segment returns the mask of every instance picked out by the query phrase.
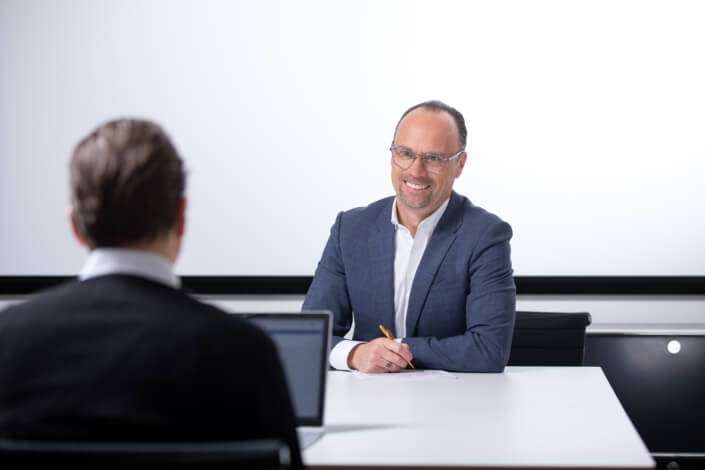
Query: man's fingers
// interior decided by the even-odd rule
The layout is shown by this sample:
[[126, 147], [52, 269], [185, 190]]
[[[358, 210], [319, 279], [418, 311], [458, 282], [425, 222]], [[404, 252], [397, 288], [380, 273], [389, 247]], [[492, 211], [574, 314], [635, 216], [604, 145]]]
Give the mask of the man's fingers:
[[410, 362], [413, 357], [411, 353], [408, 345], [384, 338], [380, 338], [372, 342], [376, 342], [375, 347], [384, 348], [374, 352], [379, 352], [380, 356], [389, 362], [396, 365], [400, 368], [408, 367], [408, 362]]
[[412, 357], [408, 345], [384, 338], [377, 338], [367, 343], [361, 344], [354, 349], [354, 368], [364, 372], [382, 373], [385, 372], [395, 372], [408, 367], [407, 361], [410, 361]]
[[383, 360], [379, 363], [378, 364], [378, 368], [380, 372], [396, 372], [400, 370], [400, 367], [392, 361]]
[[376, 347], [383, 347], [393, 352], [403, 358], [404, 361], [408, 361], [410, 362], [413, 358], [408, 345], [403, 343], [400, 343], [396, 341], [385, 338], [377, 338], [369, 343], [367, 343], [373, 345]]
[[383, 367], [388, 361], [392, 365], [396, 366], [397, 368], [401, 368], [408, 367], [406, 360], [401, 356], [390, 350], [386, 350], [386, 351], [382, 353], [381, 358], [383, 361]]
[[403, 358], [404, 361], [410, 361], [413, 359], [413, 355], [411, 353], [408, 345], [406, 344], [394, 342], [394, 347], [390, 347], [391, 350], [398, 355]]
[[386, 363], [389, 362], [382, 357], [382, 353], [388, 350], [381, 345], [379, 341], [374, 340], [368, 343], [364, 343], [360, 344], [353, 349], [352, 353], [354, 353], [352, 361], [352, 368], [369, 373], [381, 373], [391, 369], [391, 364], [388, 369], [385, 369]]

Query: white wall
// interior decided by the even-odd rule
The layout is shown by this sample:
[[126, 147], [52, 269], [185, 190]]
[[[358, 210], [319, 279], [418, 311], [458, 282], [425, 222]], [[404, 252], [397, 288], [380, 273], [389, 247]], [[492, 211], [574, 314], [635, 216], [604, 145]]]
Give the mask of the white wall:
[[[469, 164], [455, 188], [514, 225], [513, 258], [516, 275], [705, 275], [705, 191], [701, 190], [705, 167], [705, 60], [705, 3], [696, 0], [490, 1], [316, 1], [62, 0], [4, 0], [0, 8], [0, 275], [75, 275], [85, 254], [71, 238], [66, 219], [68, 158], [77, 140], [106, 119], [128, 115], [155, 118], [170, 132], [189, 168], [189, 215], [184, 253], [176, 269], [186, 275], [312, 275], [336, 212], [391, 194], [388, 149], [395, 121], [406, 107], [423, 99], [440, 98], [464, 111], [470, 132]], [[589, 310], [595, 322], [705, 322], [704, 296], [520, 296], [520, 310]], [[208, 299], [233, 310], [299, 310], [303, 296], [233, 296]], [[18, 298], [3, 297], [1, 307]]]
[[391, 194], [389, 148], [395, 123], [405, 108], [426, 99], [441, 98], [464, 112], [470, 131], [469, 161], [455, 188], [475, 202], [510, 222], [514, 228], [513, 259], [516, 275], [705, 275], [705, 191], [701, 190], [705, 167], [705, 60], [705, 3], [698, 1], [589, 0], [423, 1], [406, 0], [302, 1], [144, 0], [4, 0], [0, 8], [0, 275], [72, 275], [79, 269], [84, 254], [72, 240], [66, 224], [67, 163], [73, 146], [97, 124], [119, 116], [148, 117], [163, 124], [184, 156], [189, 172], [189, 209], [184, 253], [176, 269], [183, 275], [312, 275], [336, 213]]

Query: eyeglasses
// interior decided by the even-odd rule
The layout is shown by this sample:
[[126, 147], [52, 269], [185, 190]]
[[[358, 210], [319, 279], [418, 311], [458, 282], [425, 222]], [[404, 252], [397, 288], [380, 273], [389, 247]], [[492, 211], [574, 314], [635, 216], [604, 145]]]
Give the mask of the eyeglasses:
[[461, 150], [451, 156], [447, 157], [438, 154], [430, 153], [422, 154], [414, 152], [406, 147], [398, 146], [393, 146], [389, 148], [392, 153], [392, 160], [397, 166], [403, 169], [407, 169], [412, 166], [416, 158], [420, 158], [426, 170], [435, 173], [440, 173], [447, 162], [457, 158], [465, 151]]

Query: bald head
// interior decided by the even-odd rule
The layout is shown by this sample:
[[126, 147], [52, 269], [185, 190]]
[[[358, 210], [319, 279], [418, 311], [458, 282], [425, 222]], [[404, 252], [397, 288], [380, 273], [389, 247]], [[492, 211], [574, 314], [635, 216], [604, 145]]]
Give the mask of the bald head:
[[463, 150], [466, 148], [467, 140], [467, 129], [463, 115], [456, 109], [438, 100], [431, 100], [414, 105], [405, 111], [402, 115], [395, 128], [394, 137], [394, 142], [396, 139], [399, 127], [403, 120], [411, 113], [420, 108], [435, 113], [445, 113], [451, 118], [454, 124], [458, 145], [459, 145], [458, 150]]

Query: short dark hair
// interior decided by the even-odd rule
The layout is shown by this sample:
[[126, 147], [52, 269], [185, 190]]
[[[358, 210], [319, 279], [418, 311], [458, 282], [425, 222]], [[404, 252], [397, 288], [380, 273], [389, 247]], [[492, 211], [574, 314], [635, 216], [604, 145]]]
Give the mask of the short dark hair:
[[134, 119], [119, 119], [101, 125], [86, 137], [76, 146], [70, 164], [70, 186], [74, 220], [79, 231], [91, 247], [108, 246], [124, 246], [134, 242], [152, 241], [167, 233], [175, 226], [179, 205], [185, 189], [185, 174], [182, 160], [168, 137], [159, 125], [150, 121]]
[[405, 111], [399, 120], [395, 128], [394, 137], [396, 137], [396, 133], [401, 122], [409, 113], [418, 108], [422, 108], [436, 112], [448, 112], [454, 120], [458, 129], [460, 149], [465, 150], [467, 142], [467, 129], [463, 115], [456, 109], [438, 100], [430, 100], [414, 105]]

